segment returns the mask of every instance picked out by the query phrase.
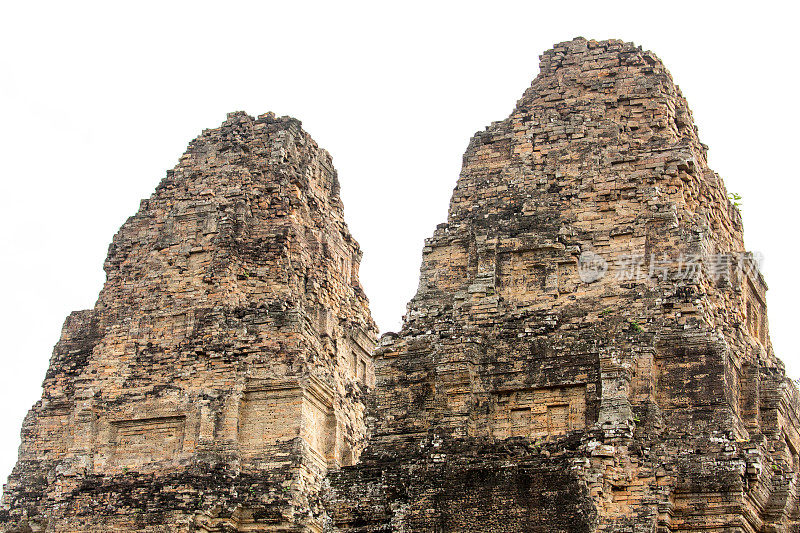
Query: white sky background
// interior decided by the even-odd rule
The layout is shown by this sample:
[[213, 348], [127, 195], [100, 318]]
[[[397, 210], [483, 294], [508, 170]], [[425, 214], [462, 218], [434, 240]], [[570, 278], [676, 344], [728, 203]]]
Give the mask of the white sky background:
[[38, 398], [52, 348], [69, 311], [92, 307], [104, 280], [102, 265], [112, 236], [176, 162], [190, 140], [206, 128], [217, 127], [231, 110], [245, 110], [253, 116], [269, 111], [298, 118], [316, 141], [331, 152], [340, 178], [347, 222], [365, 253], [360, 275], [382, 331], [398, 329], [406, 304], [416, 290], [423, 241], [445, 217], [470, 136], [493, 121], [505, 118], [538, 72], [538, 55], [554, 44], [580, 35], [594, 39], [621, 38], [654, 51], [665, 63], [688, 99], [704, 142], [710, 146], [710, 165], [725, 178], [729, 190], [742, 194], [747, 247], [764, 254], [772, 339], [791, 376], [800, 378], [800, 350], [795, 339], [798, 255], [795, 239], [800, 200], [798, 176], [798, 14], [789, 2], [747, 3], [758, 10], [744, 10], [732, 2], [571, 2], [343, 3], [243, 3], [51, 2], [0, 2], [0, 277], [3, 281], [0, 309], [0, 477], [3, 481], [15, 463], [22, 417]]

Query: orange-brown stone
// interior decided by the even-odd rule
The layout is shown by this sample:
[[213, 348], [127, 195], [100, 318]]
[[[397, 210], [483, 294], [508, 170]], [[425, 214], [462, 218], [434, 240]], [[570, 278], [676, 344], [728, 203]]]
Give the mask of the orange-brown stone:
[[658, 57], [628, 42], [574, 39], [543, 53], [540, 73], [507, 119], [492, 124], [471, 139], [446, 222], [425, 242], [419, 287], [399, 333], [386, 334], [373, 354], [375, 331], [358, 279], [359, 249], [345, 225], [332, 163], [293, 119], [234, 114], [219, 128], [205, 132], [114, 239], [106, 265], [108, 280], [94, 309], [71, 314], [54, 353], [42, 396], [25, 421], [19, 461], [6, 487], [0, 519], [5, 531], [241, 531], [635, 533], [787, 533], [800, 531], [800, 397], [769, 342], [764, 280], [753, 255], [745, 250], [741, 217], [718, 175], [711, 170], [686, 101]]
[[113, 238], [105, 266], [108, 278], [94, 309], [70, 314], [53, 355], [41, 398], [25, 419], [19, 461], [5, 488], [1, 519], [6, 531], [220, 531], [266, 523], [276, 530], [320, 531], [323, 524], [313, 498], [328, 470], [355, 462], [365, 442], [364, 401], [374, 379], [371, 357], [376, 331], [357, 274], [362, 253], [345, 226], [337, 177], [328, 153], [317, 146], [295, 119], [267, 114], [256, 119], [234, 112], [220, 128], [206, 131], [192, 142], [179, 163]]
[[376, 382], [373, 435], [359, 465], [333, 473], [326, 502], [335, 531], [435, 531], [664, 533], [681, 531], [727, 533], [798, 532], [799, 396], [772, 350], [767, 331], [765, 285], [752, 255], [745, 252], [740, 213], [728, 199], [721, 177], [710, 170], [687, 104], [658, 57], [629, 43], [579, 39], [557, 45], [541, 57], [541, 71], [509, 117], [472, 137], [446, 220], [425, 243], [419, 288], [399, 333], [384, 336], [375, 355]]

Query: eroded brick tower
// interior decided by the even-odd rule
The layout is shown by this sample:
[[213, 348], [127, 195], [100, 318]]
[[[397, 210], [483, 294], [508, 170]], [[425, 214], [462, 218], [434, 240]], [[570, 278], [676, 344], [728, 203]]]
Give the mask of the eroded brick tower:
[[328, 153], [317, 146], [294, 119], [232, 113], [220, 128], [208, 130], [191, 143], [181, 160], [115, 236], [105, 266], [107, 280], [94, 309], [70, 314], [53, 355], [41, 398], [25, 420], [19, 460], [7, 484], [0, 519], [5, 531], [93, 531], [321, 531], [314, 495], [327, 471], [356, 461], [364, 442], [363, 401], [374, 380], [371, 357], [376, 331], [357, 275], [361, 253], [344, 222], [337, 177]]
[[557, 45], [541, 57], [541, 72], [508, 118], [473, 136], [445, 223], [440, 225], [424, 247], [420, 283], [400, 333], [385, 336], [375, 355], [377, 377], [373, 436], [360, 464], [331, 474], [327, 503], [335, 530], [351, 532], [658, 532], [771, 533], [798, 531], [798, 394], [773, 353], [767, 330], [764, 281], [743, 244], [741, 219], [719, 176], [710, 170], [687, 104], [659, 59], [628, 42], [575, 40]]

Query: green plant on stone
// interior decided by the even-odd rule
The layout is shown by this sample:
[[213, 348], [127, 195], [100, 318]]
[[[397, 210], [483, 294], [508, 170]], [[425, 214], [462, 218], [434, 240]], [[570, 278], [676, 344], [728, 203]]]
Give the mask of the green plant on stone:
[[731, 192], [732, 193], [728, 193], [728, 198], [730, 202], [734, 205], [734, 207], [738, 208], [742, 205], [741, 200], [742, 200], [742, 196], [741, 195], [737, 193]]

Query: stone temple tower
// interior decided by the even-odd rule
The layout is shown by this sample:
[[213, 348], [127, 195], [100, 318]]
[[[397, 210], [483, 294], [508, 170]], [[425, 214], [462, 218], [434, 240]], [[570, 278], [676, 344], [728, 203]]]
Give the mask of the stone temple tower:
[[768, 333], [764, 282], [753, 256], [744, 250], [740, 212], [728, 199], [722, 179], [710, 169], [687, 103], [658, 58], [629, 43], [578, 39], [555, 46], [541, 57], [541, 71], [509, 117], [472, 137], [446, 220], [424, 244], [420, 283], [400, 333], [384, 336], [375, 355], [376, 394], [370, 415], [375, 431], [359, 465], [332, 473], [326, 498], [333, 529], [345, 532], [425, 532], [784, 533], [800, 531], [798, 393], [773, 352]]
[[295, 119], [267, 114], [256, 119], [234, 112], [220, 128], [205, 131], [192, 142], [180, 161], [113, 239], [105, 266], [107, 281], [93, 309], [70, 314], [55, 348], [42, 395], [25, 420], [19, 460], [5, 488], [0, 521], [4, 531], [91, 532], [146, 531], [322, 531], [315, 495], [326, 473], [357, 460], [365, 440], [364, 399], [374, 380], [371, 356], [376, 332], [358, 276], [361, 254], [344, 221], [337, 176], [328, 153], [317, 146]]

